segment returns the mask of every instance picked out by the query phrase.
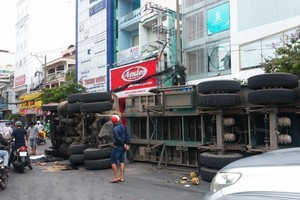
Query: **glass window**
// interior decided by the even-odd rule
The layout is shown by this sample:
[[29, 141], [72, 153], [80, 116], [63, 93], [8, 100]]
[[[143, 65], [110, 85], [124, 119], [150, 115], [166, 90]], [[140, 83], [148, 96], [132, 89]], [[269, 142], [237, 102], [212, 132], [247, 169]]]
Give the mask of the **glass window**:
[[195, 40], [204, 36], [205, 30], [204, 15], [203, 11], [197, 13], [192, 15], [185, 18], [185, 26], [186, 42], [194, 41]]
[[229, 42], [225, 42], [227, 43], [219, 44], [208, 47], [208, 72], [213, 72], [225, 70], [231, 68], [230, 49], [230, 44]]
[[195, 50], [187, 52], [186, 53], [186, 65], [187, 69], [186, 71], [187, 75], [196, 75], [200, 74], [205, 73], [205, 67], [206, 69], [205, 60], [206, 62], [205, 55], [205, 49], [203, 48]]
[[185, 8], [189, 7], [194, 6], [194, 5], [204, 1], [205, 0], [183, 0], [183, 1]]

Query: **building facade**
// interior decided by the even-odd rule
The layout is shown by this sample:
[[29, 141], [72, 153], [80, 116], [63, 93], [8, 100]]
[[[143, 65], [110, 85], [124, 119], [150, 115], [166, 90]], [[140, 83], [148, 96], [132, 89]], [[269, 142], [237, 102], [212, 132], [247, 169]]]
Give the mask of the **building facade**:
[[[77, 0], [77, 57], [77, 75], [78, 82], [82, 83], [88, 92], [95, 92], [115, 90], [135, 80], [148, 77], [153, 74], [152, 68], [154, 68], [154, 74], [161, 71], [174, 65], [177, 60], [176, 31], [175, 23], [176, 15], [176, 1], [169, 2], [138, 0], [120, 0], [106, 1], [108, 0], [97, 1]], [[143, 76], [136, 77], [129, 80], [122, 79], [123, 83], [120, 79], [125, 71], [129, 74], [142, 73]], [[171, 84], [169, 80], [160, 79], [157, 83], [151, 82], [151, 87], [157, 87], [157, 84], [162, 85]], [[139, 86], [136, 92], [146, 91], [149, 87], [142, 90]], [[156, 59], [156, 62], [147, 62], [152, 59]], [[150, 68], [151, 73], [146, 69]], [[111, 76], [113, 73], [114, 79]], [[125, 97], [123, 92], [122, 97]], [[133, 89], [130, 93], [134, 92]]]
[[188, 84], [196, 84], [204, 80], [225, 78], [223, 79], [232, 79], [245, 80], [249, 77], [264, 72], [262, 65], [264, 58], [273, 57], [276, 49], [280, 46], [288, 39], [292, 38], [299, 26], [300, 12], [298, 8], [300, 2], [296, 0], [245, 0], [241, 1], [235, 0], [186, 0], [182, 2], [183, 6], [183, 28], [182, 32], [183, 40], [183, 62], [187, 70]]

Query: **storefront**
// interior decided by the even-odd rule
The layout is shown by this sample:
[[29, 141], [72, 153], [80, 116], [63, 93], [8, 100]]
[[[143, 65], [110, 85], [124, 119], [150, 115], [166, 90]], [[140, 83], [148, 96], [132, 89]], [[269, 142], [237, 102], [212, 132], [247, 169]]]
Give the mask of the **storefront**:
[[42, 120], [43, 116], [43, 113], [41, 107], [42, 103], [41, 98], [41, 93], [39, 92], [34, 92], [30, 93], [24, 94], [19, 98], [20, 103], [19, 104], [19, 113], [23, 118], [24, 116], [24, 122], [25, 124], [29, 124], [32, 121]]

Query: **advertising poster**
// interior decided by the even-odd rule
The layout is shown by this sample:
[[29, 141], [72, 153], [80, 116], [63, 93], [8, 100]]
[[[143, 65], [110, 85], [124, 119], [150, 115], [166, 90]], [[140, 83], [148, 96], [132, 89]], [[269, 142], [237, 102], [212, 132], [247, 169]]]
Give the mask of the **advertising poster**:
[[157, 87], [157, 81], [155, 76], [152, 77], [148, 79], [146, 78], [152, 75], [156, 74], [156, 64], [157, 60], [155, 59], [156, 60], [145, 61], [147, 62], [135, 63], [136, 64], [126, 66], [113, 69], [110, 71], [111, 83], [111, 91], [113, 91], [127, 85], [129, 86], [123, 90], [116, 93], [116, 94], [119, 98], [126, 97], [130, 94], [143, 93], [144, 93], [149, 91], [149, 89]]
[[207, 27], [208, 35], [210, 35], [230, 29], [230, 14], [229, 3], [225, 3], [208, 10], [207, 13]]

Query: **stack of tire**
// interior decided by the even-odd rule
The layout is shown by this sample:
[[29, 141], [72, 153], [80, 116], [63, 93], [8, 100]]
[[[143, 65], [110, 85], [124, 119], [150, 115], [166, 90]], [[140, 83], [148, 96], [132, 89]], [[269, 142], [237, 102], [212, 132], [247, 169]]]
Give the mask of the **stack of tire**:
[[197, 85], [198, 91], [200, 93], [198, 97], [198, 106], [203, 107], [215, 107], [220, 108], [225, 107], [236, 106], [240, 105], [241, 101], [241, 97], [236, 93], [240, 91], [241, 87], [239, 82], [234, 80], [214, 80], [212, 81], [208, 81], [202, 82]]
[[[239, 106], [241, 103], [241, 98], [238, 93], [241, 89], [240, 82], [233, 80], [215, 80], [209, 81], [202, 82], [197, 85], [197, 89], [199, 93], [198, 98], [198, 106], [204, 108], [213, 109], [217, 108], [221, 109], [225, 107]], [[213, 178], [219, 169], [230, 163], [243, 157], [241, 154], [233, 152], [225, 152], [221, 154], [218, 152], [213, 152], [209, 151], [207, 152], [200, 152], [198, 156], [198, 163], [199, 173], [202, 179], [210, 182]]]
[[96, 148], [89, 148], [85, 149], [83, 153], [84, 157], [84, 165], [85, 169], [92, 170], [98, 170], [107, 169], [111, 167], [111, 160], [110, 158], [112, 149], [111, 147], [107, 147], [105, 148], [100, 149]]
[[218, 154], [220, 153], [218, 152], [206, 151], [208, 152], [203, 152], [199, 154], [198, 161], [199, 173], [201, 177], [201, 179], [206, 181], [211, 182], [216, 173], [222, 168], [228, 164], [239, 159], [243, 157], [243, 155], [239, 153], [231, 152], [226, 152], [222, 154]]
[[84, 155], [83, 153], [86, 148], [87, 150], [87, 146], [86, 144], [82, 144], [75, 142], [69, 146], [68, 151], [70, 155], [69, 156], [69, 162], [71, 165], [78, 166], [82, 166], [84, 163]]
[[267, 74], [262, 74], [250, 77], [248, 80], [248, 88], [253, 90], [248, 93], [248, 102], [257, 105], [271, 105], [292, 104], [298, 102], [298, 93], [295, 89], [298, 85], [298, 78], [296, 75], [287, 73], [265, 73]]

